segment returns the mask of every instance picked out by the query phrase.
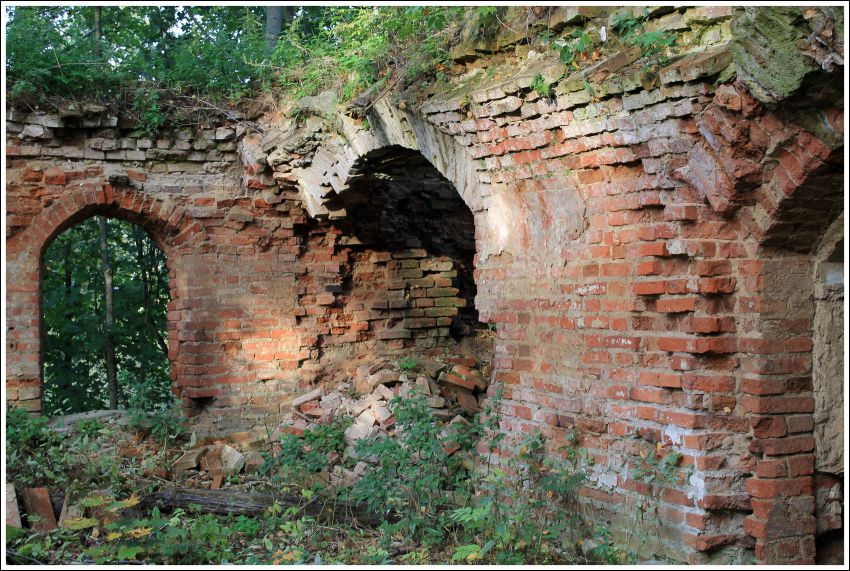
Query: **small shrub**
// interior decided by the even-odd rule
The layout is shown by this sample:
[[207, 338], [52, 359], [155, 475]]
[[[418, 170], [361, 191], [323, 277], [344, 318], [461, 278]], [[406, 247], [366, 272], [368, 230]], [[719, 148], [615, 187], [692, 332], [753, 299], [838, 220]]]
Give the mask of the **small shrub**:
[[23, 409], [15, 407], [8, 410], [6, 421], [6, 463], [8, 479], [21, 486], [30, 487], [45, 485], [58, 479], [62, 462], [62, 455], [59, 448], [62, 440], [58, 434], [48, 428], [46, 417], [34, 417]]
[[395, 438], [359, 440], [356, 447], [356, 454], [362, 458], [374, 458], [377, 462], [350, 490], [351, 497], [375, 513], [385, 515], [394, 510], [398, 515], [400, 521], [387, 529], [421, 541], [435, 542], [443, 537], [443, 530], [437, 526], [441, 510], [448, 504], [449, 477], [448, 458], [441, 435], [442, 428], [437, 422], [422, 395], [416, 392], [404, 399], [397, 397], [391, 401], [390, 408], [395, 416], [397, 430]]
[[138, 114], [139, 124], [135, 134], [154, 137], [159, 130], [163, 127], [166, 121], [166, 115], [160, 106], [159, 101], [159, 91], [154, 88], [141, 88], [136, 90], [133, 105], [134, 111]]
[[398, 359], [398, 366], [401, 370], [408, 371], [413, 371], [419, 369], [419, 364], [416, 358], [412, 357], [402, 357]]
[[545, 97], [550, 97], [552, 93], [551, 85], [547, 82], [541, 73], [537, 73], [532, 82], [530, 86], [533, 90], [537, 92], [540, 96]]
[[108, 439], [110, 435], [102, 423], [95, 420], [78, 423], [74, 430], [61, 434], [50, 428], [46, 418], [33, 416], [20, 408], [11, 408], [7, 414], [6, 451], [7, 473], [9, 480], [23, 487], [49, 487], [62, 488], [74, 495], [93, 488], [122, 485], [117, 458], [102, 449], [100, 438]]
[[477, 485], [483, 493], [471, 505], [452, 510], [448, 519], [460, 527], [459, 537], [466, 544], [459, 547], [452, 559], [471, 561], [486, 558], [500, 564], [518, 564], [556, 561], [575, 551], [574, 546], [583, 533], [575, 492], [585, 479], [584, 473], [578, 469], [578, 452], [566, 450], [567, 461], [556, 461], [545, 454], [545, 438], [538, 432], [521, 440], [505, 467], [491, 467]]
[[566, 41], [560, 50], [560, 60], [576, 70], [578, 67], [578, 61], [589, 57], [593, 50], [593, 43], [587, 31], [583, 30], [576, 30]]
[[304, 433], [303, 437], [283, 433], [280, 438], [281, 451], [276, 456], [268, 452], [264, 453], [264, 461], [259, 470], [261, 475], [267, 476], [278, 473], [285, 478], [299, 480], [328, 466], [328, 456], [334, 452], [342, 454], [345, 449], [344, 433], [351, 420], [336, 418], [329, 424], [325, 425], [321, 424]]
[[642, 57], [649, 61], [644, 68], [660, 65], [665, 61], [663, 54], [666, 49], [675, 45], [676, 36], [672, 32], [662, 31], [649, 32], [645, 30], [645, 24], [649, 17], [649, 13], [647, 9], [641, 16], [635, 16], [630, 13], [621, 13], [616, 16], [612, 24], [612, 28], [627, 44], [640, 46]]

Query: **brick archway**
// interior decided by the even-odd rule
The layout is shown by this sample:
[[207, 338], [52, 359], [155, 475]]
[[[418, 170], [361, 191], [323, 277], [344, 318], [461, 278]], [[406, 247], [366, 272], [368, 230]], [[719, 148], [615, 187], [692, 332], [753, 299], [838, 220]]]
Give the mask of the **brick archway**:
[[796, 139], [796, 144], [783, 151], [777, 165], [762, 188], [755, 208], [767, 214], [763, 219], [755, 274], [761, 298], [747, 355], [742, 356], [744, 402], [752, 428], [750, 451], [755, 459], [754, 474], [747, 482], [747, 492], [751, 497], [753, 513], [745, 520], [745, 528], [756, 540], [756, 558], [766, 561], [794, 560], [799, 563], [814, 563], [817, 555], [816, 533], [820, 527], [815, 485], [816, 460], [814, 379], [817, 375], [814, 351], [817, 340], [815, 331], [817, 258], [826, 230], [831, 227], [841, 209], [843, 189], [843, 166], [839, 153], [828, 149], [809, 133], [801, 132]]
[[[10, 310], [7, 314], [7, 402], [34, 412], [40, 412], [42, 377], [41, 333], [42, 321], [41, 298], [41, 282], [43, 254], [56, 237], [70, 227], [94, 215], [103, 215], [127, 220], [144, 228], [160, 249], [165, 253], [170, 276], [174, 278], [186, 269], [181, 259], [206, 238], [203, 226], [189, 217], [181, 206], [128, 187], [116, 189], [106, 181], [98, 188], [70, 189], [58, 200], [38, 213], [26, 229], [10, 237], [7, 243], [7, 303]], [[168, 357], [172, 363], [178, 362], [180, 353], [177, 338], [177, 308], [181, 306], [181, 280], [171, 278], [168, 327], [170, 344]], [[177, 379], [172, 369], [172, 381]]]
[[[461, 135], [453, 123], [459, 103], [453, 100], [429, 102], [417, 109], [400, 108], [382, 99], [375, 103], [368, 115], [368, 128], [348, 115], [338, 112], [330, 121], [342, 131], [342, 136], [325, 139], [314, 151], [307, 167], [294, 167], [286, 177], [295, 182], [309, 214], [318, 218], [333, 218], [345, 215], [334, 206], [335, 196], [344, 194], [370, 154], [400, 147], [419, 152], [443, 176], [450, 181], [475, 217], [478, 260], [484, 265], [489, 258], [507, 254], [514, 263], [556, 265], [562, 264], [563, 245], [579, 238], [587, 226], [584, 199], [571, 177], [552, 174], [546, 181], [524, 179], [494, 180], [489, 171], [499, 166], [498, 159], [487, 161], [470, 147], [469, 135]], [[287, 151], [277, 150], [269, 156], [269, 163], [275, 168], [292, 158]], [[487, 111], [484, 105], [475, 124], [497, 127], [487, 114], [498, 114], [498, 110]], [[521, 141], [522, 148], [533, 148], [542, 144], [540, 133]], [[492, 143], [490, 153], [501, 156], [514, 149]], [[526, 158], [528, 162], [542, 159], [541, 150], [531, 150]]]

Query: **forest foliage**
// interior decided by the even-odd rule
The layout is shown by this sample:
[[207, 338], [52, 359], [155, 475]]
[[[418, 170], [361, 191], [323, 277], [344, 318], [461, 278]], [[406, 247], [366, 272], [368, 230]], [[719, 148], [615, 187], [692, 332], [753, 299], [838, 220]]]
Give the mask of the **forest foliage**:
[[166, 314], [169, 299], [168, 274], [164, 255], [140, 226], [116, 219], [108, 220], [108, 249], [113, 277], [114, 321], [110, 327], [106, 325], [105, 290], [98, 220], [96, 216], [78, 224], [57, 237], [44, 254], [42, 301], [44, 324], [44, 379], [43, 410], [48, 416], [109, 408], [109, 401], [105, 351], [110, 339], [114, 346], [118, 379], [118, 404], [123, 408], [154, 410], [171, 403]]
[[95, 32], [95, 10], [93, 6], [49, 6], [7, 7], [7, 76], [11, 96], [37, 100], [52, 97], [81, 97], [114, 100], [143, 91], [161, 90], [223, 102], [234, 102], [269, 91], [297, 97], [314, 93], [323, 88], [340, 88], [345, 98], [386, 77], [411, 77], [436, 70], [447, 61], [448, 26], [462, 8], [393, 6], [373, 7], [284, 6], [275, 49], [266, 49], [266, 8], [254, 6], [103, 6], [100, 40]]

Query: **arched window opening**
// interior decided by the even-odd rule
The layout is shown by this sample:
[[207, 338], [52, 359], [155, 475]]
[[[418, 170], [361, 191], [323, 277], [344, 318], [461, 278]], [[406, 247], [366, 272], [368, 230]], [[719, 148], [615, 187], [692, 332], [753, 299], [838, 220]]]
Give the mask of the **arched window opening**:
[[172, 401], [168, 353], [167, 308], [169, 297], [168, 274], [165, 256], [143, 228], [126, 221], [96, 215], [68, 229], [58, 236], [46, 250], [42, 260], [42, 361], [43, 373], [42, 408], [44, 415], [53, 416], [109, 408], [159, 409]]

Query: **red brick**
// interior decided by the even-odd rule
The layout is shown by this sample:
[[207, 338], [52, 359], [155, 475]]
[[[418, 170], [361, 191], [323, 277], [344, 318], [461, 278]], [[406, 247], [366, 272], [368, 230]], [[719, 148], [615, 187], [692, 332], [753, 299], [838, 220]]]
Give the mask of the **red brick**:
[[763, 460], [758, 462], [756, 470], [756, 475], [760, 478], [765, 478], [769, 479], [776, 478], [785, 478], [788, 474], [788, 468], [786, 462], [782, 460]]
[[742, 399], [742, 403], [746, 411], [755, 413], [768, 414], [781, 414], [790, 413], [813, 412], [814, 408], [814, 401], [812, 397], [778, 396], [763, 397], [747, 396]]
[[634, 255], [638, 257], [645, 256], [667, 257], [668, 253], [667, 247], [665, 242], [653, 242], [651, 243], [646, 243], [638, 244], [634, 249]]
[[53, 185], [65, 185], [67, 180], [65, 172], [63, 170], [56, 167], [51, 167], [46, 169], [44, 173], [44, 184]]
[[39, 169], [27, 168], [24, 172], [22, 176], [22, 180], [26, 182], [42, 182], [44, 177], [44, 173]]
[[662, 404], [670, 404], [672, 400], [670, 391], [653, 387], [649, 388], [639, 387], [632, 387], [629, 393], [629, 398], [632, 400], [642, 402], [648, 402]]
[[780, 416], [758, 416], [754, 415], [749, 419], [753, 428], [753, 434], [758, 438], [772, 438], [785, 436], [786, 432], [784, 417]]
[[636, 275], [658, 275], [662, 273], [662, 262], [658, 260], [642, 261], [636, 267]]
[[632, 285], [632, 292], [637, 295], [659, 295], [664, 293], [664, 288], [665, 282], [661, 281], [648, 281], [644, 282], [637, 282]]
[[814, 455], [804, 455], [802, 456], [794, 456], [788, 459], [789, 473], [790, 477], [809, 476], [814, 473]]
[[798, 436], [790, 437], [782, 438], [772, 438], [761, 441], [760, 443], [762, 451], [767, 455], [775, 456], [780, 455], [794, 454], [804, 452], [811, 452], [814, 448], [814, 438], [810, 436]]
[[724, 294], [729, 294], [734, 293], [736, 286], [736, 280], [732, 277], [724, 277], [722, 278], [703, 278], [699, 280], [699, 293], [707, 295]]
[[670, 388], [682, 388], [682, 375], [676, 374], [658, 373], [649, 371], [645, 371], [640, 373], [640, 384], [647, 385]]
[[772, 479], [750, 478], [746, 484], [747, 491], [753, 498], [783, 498], [800, 496], [812, 494], [812, 478], [780, 479]]
[[698, 216], [698, 209], [696, 205], [682, 204], [669, 204], [665, 207], [664, 216], [666, 220], [689, 221], [697, 220]]
[[701, 260], [694, 263], [694, 268], [696, 275], [703, 276], [716, 276], [730, 273], [732, 269], [730, 261], [726, 260]]
[[28, 515], [38, 518], [30, 520], [31, 527], [37, 531], [50, 531], [56, 529], [57, 523], [47, 488], [25, 488], [23, 494], [23, 503]]
[[677, 313], [694, 311], [696, 307], [697, 298], [691, 297], [686, 298], [659, 299], [656, 304], [657, 311], [667, 313]]

